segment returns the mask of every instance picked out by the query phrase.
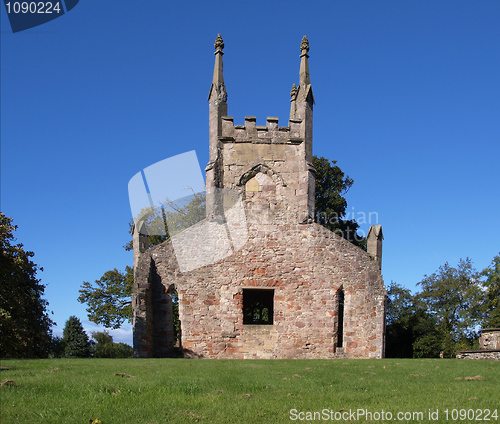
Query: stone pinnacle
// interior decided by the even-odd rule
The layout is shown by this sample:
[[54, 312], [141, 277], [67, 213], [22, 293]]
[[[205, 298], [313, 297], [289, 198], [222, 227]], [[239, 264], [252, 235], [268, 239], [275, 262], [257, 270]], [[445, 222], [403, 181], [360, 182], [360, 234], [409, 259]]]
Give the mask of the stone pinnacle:
[[300, 49], [301, 51], [306, 50], [306, 54], [309, 50], [309, 42], [307, 38], [308, 37], [304, 35], [302, 39]]
[[214, 46], [216, 50], [216, 54], [218, 52], [222, 52], [222, 51], [224, 48], [224, 43], [220, 33], [219, 33], [215, 41], [215, 42]]

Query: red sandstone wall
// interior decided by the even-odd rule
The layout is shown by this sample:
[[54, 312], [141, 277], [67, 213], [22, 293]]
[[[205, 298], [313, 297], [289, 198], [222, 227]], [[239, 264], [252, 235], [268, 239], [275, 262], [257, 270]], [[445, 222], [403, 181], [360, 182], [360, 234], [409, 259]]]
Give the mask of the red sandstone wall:
[[[137, 356], [149, 356], [152, 335], [147, 333], [147, 284], [144, 279], [152, 259], [166, 289], [173, 283], [177, 287], [180, 303], [180, 319], [182, 323], [182, 347], [197, 356], [212, 358], [330, 358], [340, 354], [335, 349], [337, 338], [337, 292], [341, 286], [345, 290], [344, 341], [343, 357], [378, 358], [383, 356], [384, 308], [386, 291], [377, 264], [363, 251], [317, 224], [298, 225], [267, 226], [265, 230], [257, 225], [249, 226], [249, 240], [243, 249], [221, 262], [183, 274], [176, 271], [176, 261], [171, 247], [168, 242], [150, 250], [141, 260], [137, 269], [134, 298], [134, 348]], [[243, 324], [242, 303], [242, 290], [249, 287], [265, 287], [274, 289], [274, 322], [272, 326]]]

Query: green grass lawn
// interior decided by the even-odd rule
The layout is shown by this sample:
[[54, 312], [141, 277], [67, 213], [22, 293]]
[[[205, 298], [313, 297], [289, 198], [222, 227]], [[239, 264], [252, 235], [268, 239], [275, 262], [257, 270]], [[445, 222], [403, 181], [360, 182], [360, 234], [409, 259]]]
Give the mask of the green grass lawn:
[[[10, 360], [1, 362], [1, 366], [11, 368], [0, 371], [0, 423], [86, 423], [97, 418], [103, 424], [191, 423], [275, 423], [310, 422], [314, 415], [305, 414], [318, 412], [315, 422], [477, 422], [472, 417], [482, 414], [482, 422], [500, 422], [500, 418], [493, 415], [495, 409], [500, 416], [500, 361], [450, 360], [225, 360], [146, 359], [50, 359], [44, 360]], [[358, 409], [373, 413], [372, 421], [357, 413]], [[439, 419], [429, 419], [429, 410], [435, 414], [437, 410]], [[460, 409], [470, 416], [460, 421]], [[408, 414], [400, 421], [397, 416], [398, 412]], [[486, 420], [486, 409], [490, 410], [490, 420]], [[386, 418], [392, 413], [392, 421]]]

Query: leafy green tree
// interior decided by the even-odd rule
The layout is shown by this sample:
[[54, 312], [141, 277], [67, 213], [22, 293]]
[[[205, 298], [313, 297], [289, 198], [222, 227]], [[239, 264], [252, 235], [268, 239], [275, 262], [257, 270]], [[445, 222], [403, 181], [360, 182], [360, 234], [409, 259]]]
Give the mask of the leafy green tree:
[[94, 341], [92, 350], [93, 352], [93, 356], [99, 358], [114, 358], [114, 345], [112, 336], [106, 331], [101, 332], [92, 332], [91, 334]]
[[114, 343], [115, 353], [115, 358], [129, 358], [133, 357], [133, 349], [130, 345], [120, 342], [118, 343]]
[[57, 336], [53, 336], [51, 340], [50, 346], [49, 357], [54, 358], [59, 358], [64, 356], [64, 351], [65, 349], [63, 341], [61, 337]]
[[414, 297], [409, 289], [405, 288], [393, 281], [392, 281], [387, 288], [387, 296], [386, 321], [388, 326], [398, 322], [402, 322], [408, 319], [414, 312]]
[[441, 345], [442, 343], [440, 334], [436, 329], [436, 319], [427, 313], [423, 304], [418, 299], [418, 295], [412, 295], [411, 291], [392, 281], [388, 288], [388, 297], [386, 319], [386, 357], [410, 358], [415, 357], [438, 357], [441, 351]]
[[91, 344], [87, 335], [79, 319], [75, 316], [71, 316], [66, 322], [63, 331], [63, 335], [64, 351], [66, 356], [79, 357], [89, 357], [91, 352]]
[[336, 165], [337, 161], [331, 161], [323, 157], [313, 156], [313, 164], [316, 170], [315, 197], [315, 206], [316, 222], [324, 226], [328, 229], [340, 235], [347, 240], [356, 245], [366, 250], [366, 239], [358, 234], [359, 225], [354, 219], [348, 220], [344, 219], [346, 214], [347, 202], [344, 196], [353, 185], [354, 180], [348, 176]]
[[481, 324], [483, 328], [500, 328], [500, 253], [492, 261], [491, 265], [482, 271], [481, 276], [485, 279], [482, 283], [483, 293], [483, 297], [480, 308], [481, 320]]
[[167, 224], [168, 235], [172, 236], [180, 232], [205, 219], [206, 215], [206, 196], [205, 192], [197, 193], [193, 191], [191, 195], [185, 197], [185, 198], [175, 202], [166, 199], [163, 206], [163, 213], [165, 221]]
[[404, 288], [395, 282], [391, 282], [387, 289], [386, 329], [386, 348], [385, 353], [386, 357], [392, 358], [396, 357], [403, 358], [413, 357], [413, 348], [414, 338], [411, 323], [411, 319], [413, 315], [413, 297], [410, 290]]
[[[437, 327], [441, 335], [442, 344], [441, 349], [446, 357], [452, 357], [456, 351], [464, 347], [464, 340], [471, 345], [473, 340], [477, 337], [476, 329], [480, 316], [480, 307], [481, 291], [479, 287], [478, 275], [469, 258], [460, 260], [456, 268], [452, 267], [447, 263], [439, 268], [437, 272], [425, 277], [418, 285], [422, 286], [422, 291], [417, 297], [425, 307], [427, 312], [436, 319]], [[460, 347], [456, 346], [460, 342]]]
[[436, 326], [436, 322], [435, 319], [424, 312], [418, 312], [423, 317], [420, 319], [416, 318], [417, 324], [415, 327], [415, 332], [418, 336], [413, 343], [413, 358], [439, 358], [443, 352], [442, 348], [443, 346], [443, 335]]
[[133, 356], [133, 351], [132, 347], [123, 343], [114, 343], [111, 335], [106, 331], [101, 332], [93, 332], [92, 337], [95, 341], [93, 345], [93, 356], [99, 358], [125, 358]]
[[[191, 195], [176, 202], [166, 199], [163, 202], [159, 207], [150, 207], [142, 209], [139, 217], [135, 220], [144, 222], [149, 234], [148, 237], [149, 246], [153, 247], [165, 241], [172, 235], [174, 235], [204, 219], [206, 215], [206, 196], [204, 192], [197, 193], [193, 191]], [[131, 240], [123, 247], [128, 251], [133, 250], [133, 241]], [[129, 233], [132, 235], [134, 228], [134, 219], [129, 224]]]
[[15, 244], [15, 238], [13, 234], [18, 227], [12, 223], [13, 219], [0, 212], [0, 353], [0, 357], [46, 357], [50, 351], [51, 334], [51, 327], [54, 323], [49, 317], [47, 310], [48, 302], [42, 298], [45, 287], [37, 277], [37, 272], [42, 270], [31, 259], [35, 254], [29, 251], [25, 251], [22, 244]]
[[393, 283], [388, 287], [387, 325], [386, 334], [386, 356], [427, 357], [453, 357], [456, 351], [477, 347], [477, 328], [479, 324], [484, 328], [491, 327], [500, 327], [500, 255], [497, 255], [489, 266], [479, 274], [475, 270], [470, 259], [460, 260], [456, 268], [447, 263], [439, 268], [437, 272], [424, 278], [419, 284], [422, 288], [422, 292], [412, 295], [409, 290]]
[[132, 317], [131, 298], [133, 282], [133, 268], [127, 266], [124, 273], [116, 269], [108, 271], [98, 280], [93, 284], [88, 282], [84, 282], [81, 287], [78, 299], [79, 303], [86, 303], [89, 320], [97, 324], [101, 324], [108, 328], [119, 328], [125, 320], [130, 321]]

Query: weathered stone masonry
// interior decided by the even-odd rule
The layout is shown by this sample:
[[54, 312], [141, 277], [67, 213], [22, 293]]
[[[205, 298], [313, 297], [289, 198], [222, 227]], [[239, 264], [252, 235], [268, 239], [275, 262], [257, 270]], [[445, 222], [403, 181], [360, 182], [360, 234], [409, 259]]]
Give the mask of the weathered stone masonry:
[[479, 350], [473, 350], [463, 351], [457, 352], [456, 357], [458, 359], [485, 359], [500, 360], [500, 328], [485, 328], [480, 330], [481, 331], [481, 335], [479, 339]]
[[[179, 297], [179, 316], [182, 328], [181, 345], [184, 352], [192, 356], [211, 358], [331, 358], [335, 357], [380, 358], [384, 352], [385, 306], [386, 292], [380, 270], [382, 234], [380, 226], [372, 226], [369, 235], [368, 253], [314, 222], [314, 168], [312, 164], [312, 115], [314, 99], [310, 82], [308, 60], [309, 44], [304, 36], [301, 47], [300, 84], [292, 89], [290, 119], [287, 127], [279, 126], [278, 118], [268, 117], [266, 126], [257, 126], [255, 117], [245, 117], [245, 125], [233, 125], [233, 118], [227, 116], [227, 98], [222, 69], [223, 42], [219, 35], [216, 41], [214, 77], [209, 95], [210, 137], [210, 161], [207, 167], [207, 221], [222, 214], [217, 189], [230, 189], [240, 194], [245, 208], [248, 237], [243, 247], [230, 256], [213, 264], [181, 273], [170, 240], [148, 250], [147, 239], [139, 225], [134, 232], [135, 275], [133, 299], [134, 353], [136, 357], [174, 356], [171, 292], [175, 287]], [[262, 321], [257, 324], [245, 322], [243, 310], [251, 299], [260, 299]]]

